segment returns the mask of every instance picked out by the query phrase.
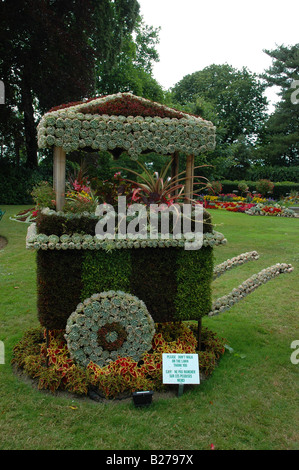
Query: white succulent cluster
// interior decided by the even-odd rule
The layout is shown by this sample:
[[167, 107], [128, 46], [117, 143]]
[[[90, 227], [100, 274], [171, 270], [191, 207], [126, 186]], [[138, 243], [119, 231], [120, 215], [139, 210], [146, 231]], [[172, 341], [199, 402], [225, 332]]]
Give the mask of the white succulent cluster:
[[237, 256], [227, 260], [222, 263], [218, 265], [214, 268], [213, 277], [215, 279], [219, 277], [226, 272], [249, 261], [259, 259], [259, 255], [256, 251], [253, 251], [249, 252], [243, 253]]
[[50, 216], [63, 217], [68, 220], [84, 218], [88, 217], [89, 218], [98, 220], [98, 216], [93, 212], [84, 211], [82, 212], [76, 212], [74, 213], [66, 211], [67, 212], [61, 211], [57, 211], [48, 207], [44, 207], [43, 209], [42, 207], [41, 213], [44, 215]]
[[[137, 362], [141, 359], [144, 354], [152, 348], [152, 340], [155, 333], [155, 327], [154, 322], [143, 301], [132, 295], [121, 291], [109, 291], [93, 295], [78, 305], [76, 309], [70, 316], [67, 321], [65, 336], [70, 354], [73, 360], [81, 366], [86, 367], [91, 361], [101, 367], [103, 367], [111, 362], [116, 360], [118, 356], [123, 357], [131, 357]], [[98, 333], [101, 328], [110, 323], [113, 329], [116, 323], [120, 329], [125, 331], [126, 340], [122, 341], [120, 347], [114, 350], [108, 350], [99, 345], [98, 338]], [[118, 336], [117, 327], [114, 331], [110, 332], [107, 341], [116, 342]]]
[[282, 209], [282, 212], [278, 212], [274, 214], [268, 213], [262, 209], [268, 205], [266, 204], [259, 203], [244, 212], [249, 215], [269, 216], [284, 217], [289, 217], [293, 218], [294, 217], [298, 217], [296, 213], [296, 212], [289, 208], [280, 206], [279, 204], [274, 204], [273, 207]]
[[[140, 238], [136, 234], [136, 238], [120, 239], [116, 233], [115, 239], [100, 239], [97, 235], [79, 234], [68, 235], [64, 234], [60, 236], [54, 235], [38, 234], [36, 228], [36, 224], [34, 223], [28, 227], [26, 241], [26, 248], [37, 250], [97, 250], [102, 249], [108, 251], [115, 249], [152, 248], [159, 248], [180, 247], [184, 248], [186, 242], [192, 242], [192, 237], [183, 237], [180, 239], [173, 238], [171, 233], [167, 239], [162, 239], [159, 233], [158, 239], [151, 239], [149, 233], [146, 239]], [[219, 232], [214, 231], [210, 233], [203, 234], [203, 247], [210, 246], [224, 245], [227, 241], [223, 234]]]
[[281, 263], [276, 264], [267, 268], [252, 276], [245, 281], [236, 288], [233, 289], [229, 294], [222, 297], [213, 302], [212, 308], [208, 315], [213, 316], [220, 314], [229, 309], [236, 303], [241, 300], [260, 286], [264, 284], [274, 278], [283, 273], [288, 273], [292, 272], [294, 268], [291, 264]]
[[[138, 159], [138, 155], [145, 151], [152, 151], [164, 155], [170, 155], [177, 151], [195, 155], [215, 148], [215, 128], [212, 123], [201, 118], [182, 113], [183, 118], [169, 118], [134, 116], [88, 114], [84, 113], [84, 107], [92, 105], [97, 106], [127, 94], [116, 94], [93, 100], [92, 102], [73, 106], [48, 113], [43, 116], [38, 126], [38, 148], [62, 147], [66, 153], [88, 147], [98, 151], [111, 151], [117, 148], [122, 149], [128, 153], [132, 159]], [[149, 102], [143, 98], [136, 97], [141, 103]], [[157, 103], [155, 104], [165, 109], [170, 109]]]

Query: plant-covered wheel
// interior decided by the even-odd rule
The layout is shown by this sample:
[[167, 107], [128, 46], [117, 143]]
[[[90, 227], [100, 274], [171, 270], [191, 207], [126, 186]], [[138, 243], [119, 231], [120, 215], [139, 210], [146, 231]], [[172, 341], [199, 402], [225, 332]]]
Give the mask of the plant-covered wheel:
[[151, 349], [152, 341], [155, 331], [154, 322], [143, 301], [132, 295], [121, 291], [110, 291], [95, 294], [78, 305], [76, 309], [70, 316], [67, 321], [65, 336], [70, 354], [74, 361], [80, 365], [85, 367], [91, 362], [103, 367], [119, 357], [132, 357], [136, 362], [140, 360], [145, 353]]

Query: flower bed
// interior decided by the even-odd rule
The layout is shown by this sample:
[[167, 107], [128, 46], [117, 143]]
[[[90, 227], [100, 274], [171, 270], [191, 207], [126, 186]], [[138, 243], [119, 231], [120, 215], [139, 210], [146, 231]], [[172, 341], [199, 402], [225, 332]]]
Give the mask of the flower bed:
[[232, 212], [240, 212], [244, 213], [248, 210], [255, 206], [255, 204], [246, 203], [240, 202], [232, 202], [234, 201], [228, 202], [216, 201], [210, 202], [208, 201], [205, 205], [206, 210], [207, 209], [219, 209], [226, 210]]
[[299, 193], [294, 192], [294, 193], [282, 199], [282, 203], [288, 206], [298, 206], [299, 204]]
[[281, 206], [277, 204], [273, 206], [270, 206], [266, 204], [256, 204], [256, 205], [246, 210], [246, 214], [251, 215], [268, 216], [289, 217], [297, 217], [297, 214], [292, 210], [288, 208]]
[[127, 397], [135, 391], [145, 390], [165, 391], [170, 388], [162, 383], [162, 353], [182, 353], [190, 354], [198, 352], [200, 373], [202, 378], [207, 377], [213, 372], [220, 357], [225, 353], [225, 341], [207, 328], [203, 328], [201, 340], [202, 350], [197, 352], [196, 348], [197, 344], [195, 328], [192, 324], [178, 323], [155, 324], [156, 332], [152, 341], [152, 349], [142, 356], [141, 360], [137, 361], [129, 357], [119, 357], [102, 367], [90, 361], [87, 367], [83, 368], [77, 365], [70, 356], [64, 336], [65, 330], [54, 330], [49, 332], [48, 345], [45, 330], [38, 328], [27, 331], [19, 343], [14, 347], [12, 363], [18, 368], [37, 381], [39, 389], [44, 389], [53, 391], [62, 390], [81, 395], [88, 395], [91, 391], [100, 397], [109, 399]]
[[245, 213], [249, 215], [274, 216], [283, 217], [296, 217], [296, 213], [287, 207], [274, 202], [269, 202], [266, 198], [257, 197], [251, 198], [253, 202], [247, 202], [248, 198], [241, 197], [228, 194], [229, 195], [211, 196], [203, 196], [203, 202], [205, 209], [213, 209], [226, 210], [232, 212]]

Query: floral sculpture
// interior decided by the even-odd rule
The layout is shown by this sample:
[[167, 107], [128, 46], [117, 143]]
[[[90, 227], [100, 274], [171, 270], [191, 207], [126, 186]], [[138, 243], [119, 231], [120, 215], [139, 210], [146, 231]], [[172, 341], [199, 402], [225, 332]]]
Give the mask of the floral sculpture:
[[[203, 222], [203, 243], [201, 249], [193, 251], [184, 250], [185, 240], [171, 236], [167, 239], [147, 237], [143, 239], [100, 239], [96, 234], [97, 213], [65, 213], [47, 208], [40, 211], [37, 222], [29, 227], [26, 242], [27, 248], [37, 250], [38, 312], [46, 340], [40, 347], [40, 333], [33, 348], [39, 349], [38, 355], [27, 354], [26, 343], [15, 349], [15, 354], [20, 356], [18, 363], [33, 376], [39, 378], [39, 387], [56, 390], [60, 383], [68, 389], [86, 394], [90, 380], [108, 397], [127, 390], [137, 390], [145, 386], [161, 387], [161, 352], [193, 353], [201, 343], [192, 328], [181, 325], [188, 320], [199, 320], [205, 315], [213, 316], [226, 310], [258, 286], [281, 273], [292, 271], [291, 265], [275, 265], [255, 275], [229, 294], [212, 303], [211, 288], [212, 280], [234, 267], [259, 257], [256, 252], [245, 253], [213, 268], [213, 247], [227, 243], [224, 235], [215, 231], [209, 217]], [[80, 149], [112, 152], [116, 157], [124, 150], [136, 161], [141, 153], [151, 151], [166, 155], [182, 152], [188, 155], [186, 170], [186, 186], [193, 186], [194, 156], [215, 148], [215, 128], [211, 122], [126, 93], [118, 94], [60, 106], [51, 110], [42, 117], [38, 127], [38, 148], [56, 147], [54, 154], [54, 168], [64, 168], [65, 154]], [[225, 351], [221, 344], [217, 354], [199, 350], [199, 366], [206, 371], [214, 368], [215, 359]], [[57, 203], [57, 194], [64, 191], [65, 181], [56, 170], [54, 181], [57, 209], [64, 206]], [[168, 333], [165, 324], [170, 324], [172, 329], [175, 322], [179, 324], [179, 334], [175, 337]], [[188, 199], [192, 198], [193, 189], [187, 188]], [[162, 323], [162, 331], [155, 332], [155, 328]]]

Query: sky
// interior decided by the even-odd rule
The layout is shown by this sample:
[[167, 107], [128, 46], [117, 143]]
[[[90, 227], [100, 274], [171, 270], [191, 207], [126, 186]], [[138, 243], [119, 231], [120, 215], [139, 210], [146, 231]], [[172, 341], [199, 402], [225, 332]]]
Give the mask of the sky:
[[[259, 74], [271, 66], [272, 60], [263, 50], [271, 50], [280, 45], [290, 46], [299, 43], [298, 25], [299, 11], [299, 0], [252, 0], [248, 1], [234, 0], [139, 0], [140, 12], [146, 24], [156, 27], [162, 27], [159, 34], [160, 42], [156, 47], [161, 60], [153, 66], [153, 76], [160, 84], [166, 90], [172, 87], [186, 75], [200, 70], [212, 64], [218, 65], [226, 63], [240, 70], [244, 65], [251, 72]], [[267, 94], [270, 103], [274, 104], [277, 99], [276, 90], [268, 89]]]

